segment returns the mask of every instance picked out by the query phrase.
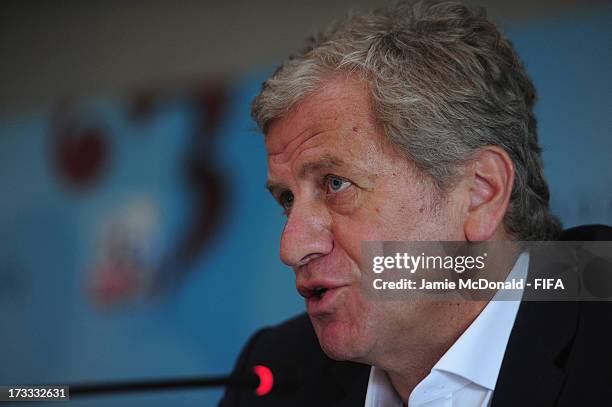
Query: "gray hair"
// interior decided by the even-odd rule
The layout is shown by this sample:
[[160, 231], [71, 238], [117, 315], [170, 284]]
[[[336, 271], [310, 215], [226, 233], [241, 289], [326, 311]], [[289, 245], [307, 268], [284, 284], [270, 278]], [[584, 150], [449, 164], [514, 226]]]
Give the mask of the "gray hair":
[[504, 227], [517, 240], [552, 240], [560, 233], [560, 223], [549, 211], [549, 190], [544, 177], [533, 107], [536, 100], [536, 91], [511, 44], [486, 17], [484, 10], [471, 8], [457, 1], [422, 1], [401, 3], [394, 8], [378, 9], [364, 15], [352, 16], [310, 38], [302, 51], [288, 59], [263, 84], [261, 92], [252, 103], [252, 116], [265, 134], [270, 123], [284, 115], [302, 99], [324, 86], [331, 76], [342, 73], [362, 75], [368, 85], [375, 115], [391, 143], [406, 155], [423, 174], [431, 178], [438, 191], [446, 191], [451, 187], [461, 165], [469, 161], [479, 149], [493, 145], [503, 148], [514, 162], [515, 178], [508, 210], [504, 219]]

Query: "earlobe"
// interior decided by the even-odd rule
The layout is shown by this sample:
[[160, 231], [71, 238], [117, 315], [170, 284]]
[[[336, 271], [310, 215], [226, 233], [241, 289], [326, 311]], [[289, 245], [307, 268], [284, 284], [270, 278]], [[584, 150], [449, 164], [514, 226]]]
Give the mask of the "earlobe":
[[469, 241], [483, 241], [492, 239], [497, 233], [503, 230], [503, 219], [508, 207], [514, 179], [514, 166], [508, 155], [502, 148], [492, 146], [479, 151], [472, 161], [469, 174], [470, 180], [468, 213], [464, 225], [465, 238]]

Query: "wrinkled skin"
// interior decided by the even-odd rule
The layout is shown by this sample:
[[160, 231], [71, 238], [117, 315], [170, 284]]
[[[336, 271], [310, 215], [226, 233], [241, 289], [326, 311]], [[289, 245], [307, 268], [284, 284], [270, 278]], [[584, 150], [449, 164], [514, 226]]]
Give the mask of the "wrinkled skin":
[[362, 82], [349, 78], [337, 78], [315, 93], [307, 97], [285, 116], [272, 122], [265, 140], [268, 153], [269, 189], [286, 211], [287, 219], [281, 241], [281, 260], [295, 270], [297, 288], [304, 294], [307, 287], [319, 284], [334, 287], [334, 296], [323, 305], [307, 298], [307, 309], [323, 349], [331, 358], [369, 363], [378, 362], [405, 348], [412, 341], [425, 340], [443, 324], [453, 324], [453, 319], [441, 318], [452, 305], [436, 303], [401, 303], [373, 300], [362, 293], [360, 263], [361, 241], [402, 240], [465, 240], [462, 225], [467, 203], [463, 196], [450, 193], [441, 198], [403, 155], [397, 152], [384, 137], [382, 130], [374, 120], [367, 89]]

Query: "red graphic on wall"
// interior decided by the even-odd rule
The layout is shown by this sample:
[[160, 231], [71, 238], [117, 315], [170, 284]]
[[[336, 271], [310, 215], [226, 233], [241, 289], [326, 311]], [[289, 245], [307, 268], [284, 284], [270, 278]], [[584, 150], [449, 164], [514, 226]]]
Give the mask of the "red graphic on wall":
[[63, 183], [74, 189], [83, 190], [93, 186], [100, 178], [109, 161], [110, 151], [109, 139], [100, 123], [87, 122], [73, 110], [71, 105], [66, 103], [61, 105], [52, 118], [50, 136], [51, 146], [50, 151], [56, 172]]
[[[102, 258], [97, 260], [87, 286], [92, 301], [102, 309], [124, 304], [164, 292], [173, 292], [181, 283], [196, 259], [203, 254], [218, 231], [226, 214], [227, 191], [224, 186], [227, 175], [219, 168], [218, 155], [216, 146], [221, 121], [227, 106], [228, 90], [224, 81], [212, 81], [187, 94], [187, 99], [196, 113], [197, 120], [190, 135], [186, 151], [182, 159], [185, 181], [191, 191], [193, 213], [186, 214], [185, 228], [180, 235], [154, 265], [147, 260], [146, 249], [147, 243], [155, 233], [152, 228], [144, 228], [138, 223], [136, 214], [148, 211], [140, 209], [134, 210], [120, 204], [115, 208], [115, 214], [109, 217], [113, 232], [104, 232], [101, 247]], [[158, 110], [163, 107], [166, 100], [177, 97], [170, 91], [137, 92], [128, 108], [128, 118], [142, 123], [153, 118]], [[155, 203], [148, 197], [144, 206], [155, 208]], [[156, 209], [152, 209], [151, 224], [155, 224]], [[130, 212], [136, 215], [130, 217], [121, 214]]]

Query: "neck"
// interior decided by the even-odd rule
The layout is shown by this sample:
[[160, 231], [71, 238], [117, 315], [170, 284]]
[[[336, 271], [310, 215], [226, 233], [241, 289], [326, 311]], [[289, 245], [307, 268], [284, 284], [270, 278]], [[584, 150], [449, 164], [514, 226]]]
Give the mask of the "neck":
[[[415, 304], [411, 307], [402, 309], [400, 321], [390, 327], [388, 331], [379, 334], [379, 338], [390, 338], [390, 341], [381, 342], [376, 355], [370, 354], [369, 363], [386, 372], [392, 385], [402, 400], [406, 403], [414, 388], [430, 373], [432, 368], [472, 323], [488, 304], [488, 300], [468, 300], [454, 303], [449, 300]], [[496, 247], [492, 246], [490, 251], [495, 253], [496, 262], [490, 273], [497, 275], [496, 270], [504, 274], [497, 278], [506, 278], [515, 263], [520, 251], [517, 245]], [[393, 308], [397, 308], [397, 304], [389, 304]], [[415, 315], [421, 316], [414, 320]]]
[[468, 327], [484, 308], [487, 302], [481, 301], [468, 301], [461, 303], [440, 303], [431, 304], [431, 308], [437, 308], [439, 318], [435, 324], [418, 335], [413, 335], [403, 338], [402, 342], [404, 346], [391, 352], [385, 352], [385, 357], [382, 357], [379, 363], [374, 363], [374, 365], [386, 371], [389, 379], [395, 390], [404, 402], [406, 402], [414, 388], [428, 375], [433, 367]]

